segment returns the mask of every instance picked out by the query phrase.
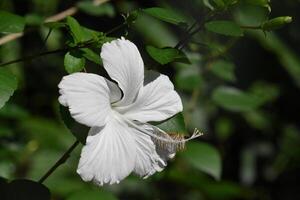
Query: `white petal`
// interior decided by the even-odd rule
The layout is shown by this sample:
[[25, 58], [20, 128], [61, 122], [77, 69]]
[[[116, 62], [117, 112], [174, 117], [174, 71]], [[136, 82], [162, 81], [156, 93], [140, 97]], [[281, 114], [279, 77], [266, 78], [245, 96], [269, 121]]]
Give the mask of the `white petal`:
[[[137, 130], [136, 130], [131, 132], [133, 132], [136, 143], [137, 155], [135, 165], [134, 172], [142, 177], [146, 178], [155, 173], [156, 172], [162, 171], [165, 166], [167, 166], [167, 160], [173, 158], [176, 152], [173, 148], [171, 152], [169, 149], [163, 147], [158, 144], [148, 135], [141, 132]], [[155, 134], [153, 129], [150, 126], [144, 125], [143, 126], [139, 125], [140, 127], [146, 131], [151, 131], [153, 135], [154, 134]], [[168, 137], [170, 136], [165, 136]]]
[[84, 181], [92, 181], [98, 185], [119, 183], [119, 182], [130, 174], [134, 168], [135, 161], [136, 155], [136, 147], [135, 142], [126, 124], [121, 121], [114, 118], [110, 117], [108, 122], [105, 127], [99, 128], [91, 128], [86, 144], [83, 148], [79, 164], [77, 171], [80, 175]]
[[105, 79], [110, 90], [110, 101], [111, 103], [115, 103], [119, 101], [119, 99], [120, 101], [122, 97], [122, 93], [118, 86], [118, 85], [113, 82], [106, 79]]
[[90, 127], [97, 126], [102, 126], [105, 124], [107, 115], [111, 111], [110, 104], [110, 91], [104, 78], [95, 74], [83, 73], [75, 73], [70, 75], [63, 77], [62, 81], [58, 84], [60, 94], [59, 101], [63, 106], [68, 106], [71, 114], [74, 119], [80, 123], [84, 124]]
[[132, 104], [128, 106], [115, 108], [126, 117], [132, 120], [136, 120], [141, 122], [158, 121], [162, 121], [171, 117], [179, 112], [181, 112], [183, 108], [182, 103], [180, 97], [174, 89], [174, 87], [172, 83], [167, 76], [161, 74], [154, 80], [153, 80], [142, 88], [141, 89], [137, 97], [136, 101]]
[[122, 90], [124, 95], [121, 101], [120, 101], [115, 105], [127, 105], [131, 104], [134, 100], [140, 88], [142, 87], [144, 78], [144, 66], [143, 61], [137, 48], [133, 43], [129, 41], [122, 38], [108, 43], [106, 43], [102, 46], [101, 55], [103, 62], [104, 67], [108, 73], [111, 78], [117, 82], [119, 86]]

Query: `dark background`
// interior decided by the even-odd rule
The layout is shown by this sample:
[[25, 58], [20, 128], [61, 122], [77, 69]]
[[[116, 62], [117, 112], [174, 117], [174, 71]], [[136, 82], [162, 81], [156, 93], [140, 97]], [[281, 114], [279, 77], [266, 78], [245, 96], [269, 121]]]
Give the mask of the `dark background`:
[[[275, 199], [300, 199], [299, 184], [300, 149], [299, 121], [300, 102], [299, 87], [300, 75], [287, 69], [300, 69], [299, 57], [300, 39], [299, 16], [300, 2], [295, 0], [271, 1], [272, 11], [269, 18], [288, 15], [293, 17], [293, 23], [262, 37], [255, 31], [248, 31], [244, 37], [235, 39], [202, 31], [194, 37], [185, 49], [189, 58], [194, 53], [197, 57], [192, 63], [201, 80], [200, 85], [200, 93], [192, 107], [187, 109], [195, 89], [184, 89], [180, 82], [176, 81], [182, 69], [177, 63], [163, 66], [156, 65], [145, 50], [145, 45], [162, 46], [174, 46], [184, 35], [184, 31], [177, 27], [148, 17], [141, 22], [139, 16], [135, 25], [115, 31], [111, 36], [119, 37], [127, 33], [127, 37], [139, 47], [147, 68], [153, 69], [170, 76], [185, 103], [185, 115], [189, 115], [189, 129], [197, 127], [206, 134], [198, 140], [212, 144], [220, 153], [222, 161], [222, 171], [221, 180], [217, 181], [185, 162], [183, 153], [162, 172], [144, 181], [132, 176], [119, 185], [97, 189], [89, 183], [82, 182], [76, 172], [76, 168], [80, 147], [70, 160], [44, 183], [51, 191], [53, 199], [66, 199], [81, 191], [93, 191], [103, 190], [122, 199]], [[43, 57], [11, 65], [11, 69], [19, 78], [19, 87], [8, 104], [15, 110], [0, 112], [0, 176], [9, 179], [26, 177], [34, 180], [38, 179], [74, 140], [59, 119], [57, 102], [58, 92], [57, 85], [65, 73], [63, 65], [63, 53]], [[79, 11], [74, 17], [84, 26], [103, 32], [110, 30], [124, 21], [120, 14], [136, 8], [144, 8], [157, 6], [170, 7], [192, 19], [199, 20], [207, 10], [200, 0], [174, 1], [110, 1], [115, 14], [107, 17], [107, 13], [99, 16], [93, 16]], [[245, 112], [236, 112], [219, 106], [212, 99], [213, 90], [220, 85], [232, 86], [248, 92], [255, 83], [262, 83], [278, 91], [268, 102], [259, 108]], [[53, 31], [45, 45], [43, 41], [47, 33], [47, 27], [35, 28], [22, 38], [0, 46], [0, 57], [2, 62], [48, 50], [64, 47], [66, 31], [62, 30]], [[73, 6], [78, 1], [38, 0], [1, 0], [0, 8], [24, 16], [33, 13], [40, 16], [49, 16]], [[235, 66], [236, 82], [228, 82], [221, 80], [205, 68], [217, 59], [230, 60]], [[202, 61], [201, 56], [208, 55], [215, 51], [212, 46], [225, 47], [231, 40], [235, 44], [226, 52], [215, 58]], [[240, 7], [236, 7], [217, 18], [222, 19], [234, 19], [245, 25], [258, 25], [245, 23], [239, 15]], [[92, 63], [88, 63], [88, 72], [103, 73], [103, 69]], [[259, 8], [248, 17], [253, 21], [266, 13]], [[277, 45], [272, 39], [268, 39], [270, 34], [275, 34], [285, 48]], [[192, 40], [206, 43], [206, 46], [195, 46]], [[291, 54], [295, 55], [295, 62], [289, 63]], [[263, 94], [269, 94], [270, 90], [263, 90]]]

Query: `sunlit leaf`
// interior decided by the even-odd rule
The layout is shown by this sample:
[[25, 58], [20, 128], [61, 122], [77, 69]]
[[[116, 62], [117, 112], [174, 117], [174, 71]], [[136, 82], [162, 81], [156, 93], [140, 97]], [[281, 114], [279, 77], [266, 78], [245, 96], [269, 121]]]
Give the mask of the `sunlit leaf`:
[[0, 33], [13, 33], [22, 32], [24, 29], [25, 24], [25, 20], [23, 17], [4, 11], [0, 11]]
[[189, 63], [189, 61], [185, 54], [181, 51], [177, 49], [169, 47], [162, 48], [158, 48], [151, 46], [147, 46], [146, 49], [148, 53], [154, 60], [163, 65], [164, 65], [171, 62], [178, 62]]
[[17, 78], [7, 69], [2, 67], [1, 69], [0, 67], [0, 107], [1, 109], [4, 105], [9, 99], [17, 88]]
[[217, 149], [209, 144], [202, 142], [191, 142], [187, 143], [187, 149], [183, 152], [182, 156], [193, 166], [199, 170], [210, 175], [216, 179], [219, 180], [221, 176], [221, 167], [222, 169], [221, 159], [220, 155]]
[[143, 9], [144, 12], [163, 21], [173, 24], [178, 25], [184, 25], [186, 24], [185, 19], [181, 17], [178, 13], [172, 10], [164, 8], [154, 7], [152, 8]]
[[70, 51], [65, 54], [64, 60], [64, 64], [66, 71], [70, 74], [75, 72], [79, 72], [82, 71], [85, 65], [85, 58], [83, 57], [82, 56], [79, 51]]
[[234, 22], [232, 21], [210, 21], [205, 24], [205, 28], [210, 31], [216, 33], [224, 35], [231, 36], [239, 37], [243, 36], [243, 30], [240, 28], [241, 27]]

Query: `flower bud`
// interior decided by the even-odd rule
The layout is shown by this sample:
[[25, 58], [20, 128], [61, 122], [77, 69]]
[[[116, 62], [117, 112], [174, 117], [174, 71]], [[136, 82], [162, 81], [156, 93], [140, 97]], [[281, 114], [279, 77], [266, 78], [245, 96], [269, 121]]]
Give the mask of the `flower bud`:
[[291, 23], [292, 21], [292, 17], [288, 16], [282, 16], [280, 17], [274, 18], [263, 23], [261, 27], [262, 29], [262, 30], [266, 31], [270, 31], [281, 28], [282, 27], [287, 24]]
[[129, 25], [135, 23], [136, 18], [137, 19], [139, 12], [139, 10], [135, 10], [131, 12], [130, 12], [126, 18], [126, 23]]

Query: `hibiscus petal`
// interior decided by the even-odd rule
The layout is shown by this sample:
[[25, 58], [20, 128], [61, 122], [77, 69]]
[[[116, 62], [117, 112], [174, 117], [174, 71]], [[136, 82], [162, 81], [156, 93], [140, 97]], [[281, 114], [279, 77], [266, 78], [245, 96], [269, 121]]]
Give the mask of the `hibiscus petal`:
[[128, 105], [132, 103], [136, 97], [138, 92], [143, 85], [144, 75], [144, 66], [143, 61], [139, 52], [136, 46], [131, 42], [123, 38], [121, 39], [113, 40], [112, 42], [106, 43], [102, 46], [101, 55], [103, 62], [104, 67], [108, 73], [111, 78], [117, 82], [119, 86], [122, 90], [124, 95], [121, 101], [120, 101], [115, 105]]
[[77, 171], [80, 175], [84, 181], [92, 181], [98, 185], [119, 183], [119, 182], [130, 174], [134, 168], [134, 166], [136, 155], [136, 145], [134, 139], [129, 131], [129, 127], [122, 121], [113, 117], [109, 117], [107, 124], [101, 128], [92, 127], [90, 131], [85, 145], [82, 150], [78, 168]]
[[110, 90], [110, 101], [111, 103], [115, 103], [119, 101], [119, 99], [120, 101], [122, 97], [122, 93], [118, 86], [118, 85], [113, 82], [106, 79], [105, 79]]
[[[175, 156], [176, 150], [174, 149], [169, 149], [160, 145], [155, 142], [152, 137], [137, 130], [133, 130], [135, 131], [132, 131], [134, 138], [136, 142], [136, 151], [137, 153], [135, 165], [134, 172], [140, 176], [146, 178], [155, 173], [156, 172], [162, 171], [167, 165], [167, 161]], [[146, 131], [150, 132], [151, 130], [152, 134], [156, 134], [154, 129], [151, 126], [147, 125], [137, 125], [139, 126]], [[169, 138], [168, 134], [165, 138]]]
[[59, 101], [63, 106], [68, 106], [71, 114], [74, 119], [80, 123], [84, 124], [90, 127], [97, 126], [102, 126], [105, 124], [107, 115], [111, 111], [110, 104], [110, 91], [105, 78], [102, 77], [95, 74], [83, 73], [76, 73], [63, 77], [62, 81], [58, 84], [60, 94]]
[[[182, 111], [183, 108], [181, 100], [179, 96], [175, 90], [173, 85], [167, 76], [160, 74], [159, 73], [158, 77], [150, 82], [141, 89], [134, 103], [128, 106], [120, 107], [115, 108], [126, 117], [132, 120], [136, 120], [141, 122], [158, 121], [162, 121], [171, 117], [177, 113]], [[148, 78], [145, 79], [148, 80]]]

